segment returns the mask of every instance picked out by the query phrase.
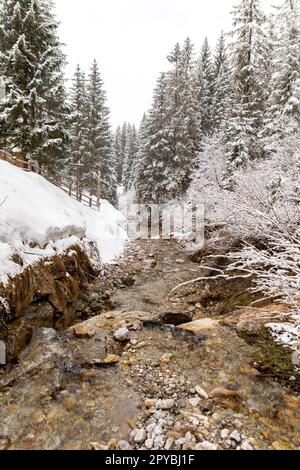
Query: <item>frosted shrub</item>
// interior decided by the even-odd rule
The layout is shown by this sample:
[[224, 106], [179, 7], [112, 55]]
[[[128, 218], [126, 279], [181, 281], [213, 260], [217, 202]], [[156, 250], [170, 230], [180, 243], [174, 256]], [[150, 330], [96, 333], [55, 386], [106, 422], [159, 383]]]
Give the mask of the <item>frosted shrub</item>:
[[243, 275], [255, 276], [255, 290], [261, 292], [270, 297], [276, 297], [290, 304], [294, 305], [297, 311], [300, 307], [300, 181], [300, 153], [297, 149], [299, 142], [295, 139], [285, 143], [273, 158], [255, 166], [242, 173], [237, 174], [233, 209], [232, 214], [232, 224], [239, 233], [244, 236], [250, 235], [264, 244], [258, 248], [252, 244], [247, 243], [243, 250], [232, 255], [235, 261], [229, 269], [239, 269]]

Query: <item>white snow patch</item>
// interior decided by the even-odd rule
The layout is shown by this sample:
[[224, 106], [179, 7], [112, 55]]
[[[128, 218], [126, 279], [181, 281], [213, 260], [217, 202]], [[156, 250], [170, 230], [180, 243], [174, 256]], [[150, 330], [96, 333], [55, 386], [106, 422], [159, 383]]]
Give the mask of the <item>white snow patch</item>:
[[275, 341], [284, 346], [289, 347], [294, 350], [298, 350], [297, 349], [300, 342], [300, 323], [290, 323], [287, 322], [283, 323], [272, 323], [266, 324], [270, 331]]
[[[9, 277], [18, 274], [27, 266], [43, 258], [51, 257], [55, 254], [64, 252], [73, 245], [80, 245], [89, 251], [95, 263], [98, 258], [91, 246], [91, 242], [95, 243], [100, 253], [101, 261], [105, 263], [110, 262], [121, 254], [127, 237], [126, 231], [121, 227], [125, 225], [124, 216], [109, 203], [103, 199], [99, 212], [86, 207], [74, 199], [39, 175], [21, 170], [5, 162], [0, 161], [0, 283], [6, 283]], [[12, 254], [18, 254], [23, 262], [23, 267], [12, 261]]]

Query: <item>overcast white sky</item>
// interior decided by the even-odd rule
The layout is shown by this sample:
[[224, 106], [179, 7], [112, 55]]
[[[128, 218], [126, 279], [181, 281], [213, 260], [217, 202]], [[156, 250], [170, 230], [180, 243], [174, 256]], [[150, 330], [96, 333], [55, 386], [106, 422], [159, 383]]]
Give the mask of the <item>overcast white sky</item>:
[[[92, 60], [96, 58], [100, 66], [108, 96], [108, 103], [111, 109], [111, 122], [114, 127], [125, 120], [139, 124], [144, 111], [151, 105], [153, 90], [158, 74], [167, 68], [166, 55], [170, 52], [177, 41], [182, 42], [189, 35], [199, 50], [206, 35], [213, 46], [222, 28], [226, 31], [230, 28], [232, 6], [240, 0], [56, 0], [58, 18], [61, 23], [61, 39], [66, 45], [66, 51], [68, 58], [67, 76], [71, 77], [78, 62], [87, 72]], [[281, 0], [262, 0], [262, 5], [267, 9]]]

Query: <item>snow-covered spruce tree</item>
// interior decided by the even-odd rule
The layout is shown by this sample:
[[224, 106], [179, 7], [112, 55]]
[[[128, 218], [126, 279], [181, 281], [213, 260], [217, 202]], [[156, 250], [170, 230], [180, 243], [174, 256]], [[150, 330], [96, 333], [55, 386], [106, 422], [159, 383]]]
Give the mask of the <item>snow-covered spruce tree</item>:
[[130, 142], [132, 135], [133, 127], [131, 123], [124, 122], [122, 129], [122, 178], [121, 182], [125, 189], [127, 188], [129, 173], [130, 173], [130, 152], [129, 148], [130, 146]]
[[191, 155], [191, 163], [196, 154], [199, 149], [200, 140], [202, 131], [197, 118], [198, 106], [197, 96], [195, 96], [194, 77], [194, 47], [189, 37], [187, 38], [182, 49], [182, 94], [181, 92], [182, 107], [181, 111], [182, 117], [185, 121], [187, 134], [187, 143], [190, 147]]
[[202, 47], [200, 56], [198, 60], [194, 71], [195, 89], [198, 107], [198, 122], [202, 132], [205, 136], [209, 134], [213, 131], [213, 85], [214, 75], [211, 51], [207, 38], [206, 37]]
[[139, 175], [139, 169], [143, 158], [143, 154], [145, 147], [147, 138], [148, 122], [148, 117], [146, 113], [144, 113], [138, 130], [137, 139], [137, 150], [136, 157], [133, 162], [131, 173], [131, 188], [135, 190], [135, 193], [137, 193], [137, 182]]
[[158, 78], [157, 85], [154, 91], [153, 105], [149, 112], [146, 120], [143, 124], [143, 137], [140, 143], [138, 158], [139, 160], [135, 183], [135, 187], [137, 195], [137, 201], [140, 203], [146, 202], [157, 203], [161, 203], [165, 196], [166, 187], [170, 178], [170, 162], [172, 159], [172, 153], [169, 142], [170, 138], [168, 124], [168, 82], [166, 74], [162, 73]]
[[121, 137], [121, 145], [122, 163], [122, 171], [123, 173], [123, 168], [125, 156], [126, 148], [127, 144], [128, 130], [128, 126], [130, 126], [131, 125], [126, 122], [124, 122], [122, 126]]
[[116, 166], [115, 164], [113, 146], [113, 139], [109, 122], [109, 110], [106, 104], [106, 94], [103, 88], [103, 82], [101, 78], [97, 62], [95, 60], [92, 65], [87, 87], [87, 156], [84, 162], [83, 171], [83, 179], [84, 187], [93, 194], [97, 195], [100, 192], [101, 197], [108, 200], [113, 204], [117, 204]]
[[178, 196], [185, 192], [189, 184], [195, 156], [198, 150], [200, 131], [197, 118], [197, 102], [195, 94], [193, 75], [193, 45], [188, 37], [182, 49], [178, 43], [168, 57], [168, 59], [173, 68], [168, 72], [160, 75], [154, 94], [154, 102], [146, 122], [147, 128], [138, 160], [138, 174], [136, 180], [136, 186], [139, 200], [160, 203]]
[[261, 10], [259, 0], [242, 0], [240, 4], [235, 7], [233, 14], [233, 25], [231, 49], [231, 71], [233, 78], [234, 100], [231, 113], [226, 128], [226, 136], [228, 163], [229, 171], [249, 161], [261, 156], [261, 145], [257, 137], [262, 125], [265, 105], [266, 75], [265, 71], [269, 59], [266, 36], [264, 31], [265, 23], [265, 16]]
[[222, 32], [217, 44], [214, 57], [213, 70], [213, 86], [212, 109], [212, 127], [214, 132], [219, 132], [223, 127], [227, 120], [232, 103], [232, 84], [229, 60], [224, 32]]
[[299, 0], [284, 0], [283, 4], [278, 8], [276, 13], [271, 19], [273, 26], [276, 27], [273, 37], [274, 44], [273, 46], [272, 77], [270, 83], [270, 96], [267, 103], [267, 108], [264, 121], [264, 126], [262, 134], [266, 152], [272, 152], [278, 148], [278, 141], [284, 137], [299, 131], [300, 119], [300, 21]]
[[1, 145], [21, 153], [28, 158], [35, 159], [52, 171], [61, 165], [66, 153], [66, 146], [68, 139], [66, 129], [68, 110], [66, 106], [66, 100], [63, 76], [63, 68], [65, 60], [58, 37], [58, 24], [53, 14], [53, 6], [51, 0], [3, 0], [0, 11], [0, 69], [5, 83], [6, 97], [0, 108], [0, 133]]
[[126, 190], [128, 190], [132, 187], [134, 175], [133, 174], [133, 169], [135, 162], [137, 158], [138, 148], [138, 136], [137, 131], [135, 125], [129, 125], [127, 129], [128, 132], [126, 145], [124, 162], [123, 173], [123, 185]]
[[87, 137], [88, 132], [87, 125], [87, 102], [85, 80], [85, 74], [81, 70], [79, 65], [78, 65], [74, 75], [72, 87], [70, 91], [70, 104], [71, 108], [70, 123], [70, 128], [69, 132], [70, 138], [70, 158], [68, 162], [70, 166], [67, 170], [69, 174], [74, 174], [74, 169], [71, 164], [84, 163], [87, 157], [87, 148], [88, 144]]
[[117, 172], [117, 180], [118, 184], [122, 184], [123, 178], [124, 165], [126, 156], [126, 150], [127, 146], [128, 138], [131, 132], [131, 124], [124, 122], [122, 126], [118, 126], [115, 133], [114, 140], [114, 145], [115, 157]]
[[122, 135], [121, 126], [118, 126], [115, 132], [114, 139], [114, 151], [116, 166], [116, 171], [117, 183], [121, 185], [122, 179], [122, 173], [123, 161], [122, 146], [121, 139]]
[[167, 76], [167, 124], [164, 130], [167, 136], [168, 148], [171, 152], [171, 157], [165, 162], [166, 168], [164, 175], [165, 181], [164, 183], [166, 199], [172, 198], [176, 197], [185, 192], [190, 182], [191, 173], [194, 163], [194, 159], [199, 147], [199, 137], [200, 131], [197, 116], [197, 111], [198, 107], [194, 90], [194, 84], [192, 72], [193, 68], [193, 45], [188, 37], [182, 49], [178, 44], [168, 58], [173, 67]]

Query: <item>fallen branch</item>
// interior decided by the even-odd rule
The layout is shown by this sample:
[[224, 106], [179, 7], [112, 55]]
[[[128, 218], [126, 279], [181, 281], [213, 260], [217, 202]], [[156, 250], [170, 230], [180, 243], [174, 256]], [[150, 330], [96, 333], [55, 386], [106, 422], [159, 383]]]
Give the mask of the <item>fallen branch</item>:
[[215, 268], [204, 266], [200, 266], [200, 269], [205, 269], [215, 271], [221, 273], [219, 275], [211, 277], [201, 277], [191, 280], [185, 282], [178, 285], [174, 288], [172, 289], [168, 295], [170, 295], [174, 292], [180, 288], [194, 283], [203, 281], [204, 280], [214, 280], [220, 278], [227, 278], [228, 276], [224, 274], [224, 271]]

